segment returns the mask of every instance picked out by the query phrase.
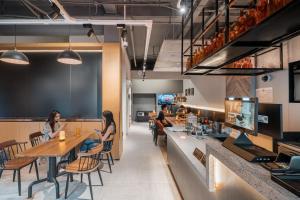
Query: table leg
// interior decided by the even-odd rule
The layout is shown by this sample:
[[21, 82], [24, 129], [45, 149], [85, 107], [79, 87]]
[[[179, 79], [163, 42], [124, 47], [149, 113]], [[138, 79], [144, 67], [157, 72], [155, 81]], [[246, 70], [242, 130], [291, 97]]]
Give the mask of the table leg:
[[47, 181], [49, 182], [53, 182], [55, 186], [56, 192], [56, 198], [58, 199], [60, 197], [59, 190], [59, 184], [57, 180], [56, 179], [57, 174], [56, 167], [56, 157], [49, 157], [48, 168], [47, 178], [42, 179], [38, 181], [35, 181], [30, 184], [28, 188], [28, 198], [32, 198], [32, 189], [33, 185], [39, 184], [39, 183]]
[[53, 177], [56, 177], [57, 175], [57, 170], [56, 166], [57, 162], [56, 161], [56, 157], [49, 157], [48, 166], [48, 171], [47, 175], [48, 179], [49, 182], [53, 182]]

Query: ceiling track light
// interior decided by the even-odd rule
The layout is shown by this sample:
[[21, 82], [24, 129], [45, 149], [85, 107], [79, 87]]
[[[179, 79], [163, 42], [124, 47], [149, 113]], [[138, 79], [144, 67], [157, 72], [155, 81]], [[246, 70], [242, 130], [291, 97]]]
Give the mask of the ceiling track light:
[[185, 6], [181, 6], [179, 10], [181, 12], [179, 13], [185, 14], [186, 10]]
[[82, 60], [80, 55], [72, 50], [71, 48], [70, 35], [70, 25], [69, 28], [69, 48], [60, 53], [57, 58], [57, 61], [64, 64], [75, 65], [77, 65], [82, 64]]
[[16, 44], [16, 26], [15, 24], [14, 31], [15, 35], [14, 40], [14, 50], [10, 50], [6, 51], [1, 55], [0, 60], [7, 63], [19, 65], [27, 65], [29, 64], [29, 60], [27, 56], [24, 53], [17, 51]]

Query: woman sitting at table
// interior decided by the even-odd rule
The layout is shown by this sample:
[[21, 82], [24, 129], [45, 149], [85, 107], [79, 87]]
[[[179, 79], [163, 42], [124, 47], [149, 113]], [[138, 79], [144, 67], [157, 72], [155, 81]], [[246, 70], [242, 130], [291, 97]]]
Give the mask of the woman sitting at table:
[[103, 151], [110, 150], [111, 148], [112, 143], [104, 142], [111, 136], [109, 135], [114, 135], [116, 132], [116, 127], [115, 122], [113, 117], [113, 113], [110, 111], [104, 111], [102, 114], [102, 127], [104, 127], [103, 131], [96, 130], [99, 134], [98, 133], [99, 138], [97, 139], [89, 139], [85, 140], [84, 144], [81, 146], [80, 150], [85, 152], [91, 149], [96, 146], [103, 141]]
[[49, 115], [47, 122], [44, 125], [42, 132], [46, 141], [56, 137], [59, 135], [59, 132], [65, 129], [67, 125], [66, 123], [62, 125], [59, 123], [61, 115], [59, 111], [53, 110]]

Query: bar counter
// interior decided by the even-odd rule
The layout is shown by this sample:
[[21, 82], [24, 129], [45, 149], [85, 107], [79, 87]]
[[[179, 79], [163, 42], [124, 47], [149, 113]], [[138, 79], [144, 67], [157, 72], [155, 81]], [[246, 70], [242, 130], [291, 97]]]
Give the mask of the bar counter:
[[[270, 172], [265, 169], [258, 164], [250, 163], [222, 146], [221, 142], [213, 138], [206, 136], [202, 136], [201, 139], [197, 139], [196, 136], [189, 135], [185, 132], [180, 131], [182, 124], [173, 122], [173, 127], [163, 129], [168, 137], [167, 149], [168, 153], [168, 163], [184, 199], [197, 200], [201, 199], [210, 200], [226, 200], [230, 199], [235, 200], [261, 200], [265, 199], [270, 200], [292, 200], [299, 199], [298, 197], [271, 180]], [[198, 159], [192, 154], [197, 147], [205, 156], [206, 162]], [[172, 120], [168, 119], [170, 124]]]

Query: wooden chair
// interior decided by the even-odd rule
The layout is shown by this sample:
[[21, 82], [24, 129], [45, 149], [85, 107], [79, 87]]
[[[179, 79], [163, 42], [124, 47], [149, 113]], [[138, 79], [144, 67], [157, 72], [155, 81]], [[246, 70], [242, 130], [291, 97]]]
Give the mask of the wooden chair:
[[[43, 134], [39, 131], [40, 132], [35, 132], [29, 135], [29, 140], [31, 144], [32, 148], [33, 147], [37, 146], [43, 142], [43, 140], [44, 134]], [[29, 172], [30, 174], [33, 166], [33, 163], [32, 163], [29, 170]]]
[[[78, 159], [74, 161], [67, 165], [65, 170], [67, 173], [67, 178], [65, 192], [65, 200], [67, 197], [68, 189], [70, 178], [71, 178], [73, 174], [81, 174], [81, 176], [82, 177], [83, 174], [87, 174], [89, 183], [91, 198], [93, 200], [93, 196], [91, 180], [90, 175], [93, 172], [97, 171], [100, 178], [100, 181], [102, 185], [104, 185], [103, 184], [99, 167], [102, 164], [100, 160], [101, 151], [103, 150], [103, 146], [104, 145], [101, 144], [97, 145], [97, 146], [85, 153], [78, 153]], [[82, 182], [82, 178], [81, 178], [81, 182]]]
[[101, 154], [106, 156], [106, 159], [108, 163], [109, 167], [110, 173], [112, 173], [112, 170], [111, 165], [114, 165], [114, 162], [112, 154], [112, 149], [114, 138], [114, 134], [112, 134], [102, 143], [104, 144], [104, 148], [102, 152], [101, 153]]
[[164, 130], [163, 132], [164, 126], [159, 120], [155, 120], [155, 124], [154, 137], [153, 139], [155, 144], [156, 146], [157, 144], [158, 135], [165, 135], [165, 134]]
[[13, 176], [13, 183], [15, 180], [15, 176], [17, 171], [18, 179], [18, 192], [20, 197], [21, 195], [21, 178], [20, 173], [21, 169], [31, 164], [32, 163], [34, 163], [36, 171], [36, 176], [38, 181], [39, 179], [39, 175], [37, 165], [37, 161], [36, 163], [37, 158], [21, 157], [17, 157], [17, 154], [20, 153], [26, 149], [26, 143], [28, 142], [16, 142], [16, 140], [11, 140], [0, 143], [0, 167], [1, 173], [5, 170], [9, 170], [14, 171]]

